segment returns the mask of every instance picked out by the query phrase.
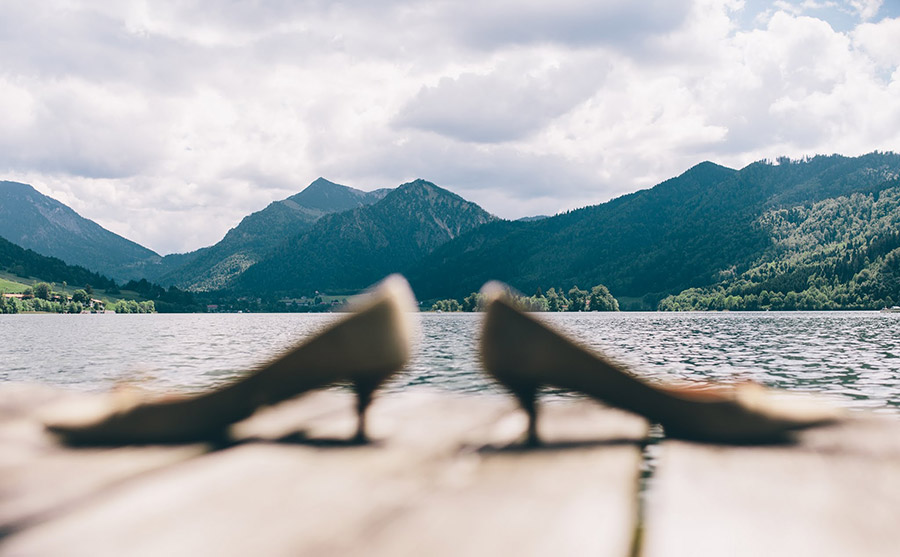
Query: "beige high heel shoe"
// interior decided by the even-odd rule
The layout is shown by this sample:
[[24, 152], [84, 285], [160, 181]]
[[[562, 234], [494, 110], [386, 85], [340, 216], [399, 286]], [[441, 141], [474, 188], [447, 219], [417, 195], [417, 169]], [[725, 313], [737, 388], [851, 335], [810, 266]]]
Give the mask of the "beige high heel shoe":
[[169, 397], [157, 400], [119, 400], [114, 408], [103, 409], [99, 414], [51, 418], [46, 427], [72, 444], [116, 444], [193, 442], [220, 438], [229, 425], [248, 417], [261, 407], [278, 403], [308, 391], [341, 382], [350, 382], [356, 394], [358, 422], [355, 440], [366, 440], [366, 411], [372, 400], [373, 392], [406, 363], [410, 354], [415, 301], [407, 282], [398, 275], [391, 275], [350, 307], [355, 311], [310, 339], [301, 343], [238, 381], [213, 391], [195, 396]]
[[528, 444], [538, 444], [536, 398], [539, 387], [550, 386], [581, 393], [601, 402], [642, 415], [652, 422], [661, 423], [668, 437], [723, 443], [754, 443], [779, 441], [788, 431], [834, 421], [842, 415], [837, 409], [803, 398], [790, 401], [757, 384], [713, 385], [686, 387], [666, 387], [649, 384], [596, 352], [580, 345], [516, 308], [503, 284], [493, 282], [482, 288], [486, 313], [480, 345], [481, 360], [487, 372], [513, 394], [529, 417], [527, 440]]

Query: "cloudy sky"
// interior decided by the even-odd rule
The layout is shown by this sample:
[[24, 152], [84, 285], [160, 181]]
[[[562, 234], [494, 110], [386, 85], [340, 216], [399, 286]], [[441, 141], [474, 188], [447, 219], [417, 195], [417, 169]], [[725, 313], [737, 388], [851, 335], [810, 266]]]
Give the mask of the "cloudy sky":
[[656, 184], [706, 159], [737, 168], [759, 159], [834, 153], [856, 155], [876, 150], [900, 150], [900, 0], [482, 0], [470, 3], [447, 0], [181, 0], [0, 0], [0, 179], [27, 182], [111, 230], [164, 254], [214, 244], [245, 215], [297, 192], [319, 176], [365, 190], [394, 186], [420, 176], [458, 193], [503, 218], [549, 213], [597, 203]]

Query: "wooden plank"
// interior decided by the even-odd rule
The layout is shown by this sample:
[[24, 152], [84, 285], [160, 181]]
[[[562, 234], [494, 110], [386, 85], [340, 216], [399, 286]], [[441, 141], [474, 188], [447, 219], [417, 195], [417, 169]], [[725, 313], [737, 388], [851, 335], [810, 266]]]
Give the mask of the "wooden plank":
[[[0, 554], [54, 555], [76, 546], [93, 555], [128, 554], [296, 554], [299, 549], [316, 553], [325, 548], [353, 542], [369, 515], [403, 506], [420, 479], [417, 474], [400, 472], [418, 469], [422, 460], [457, 442], [453, 433], [479, 415], [476, 407], [435, 429], [430, 429], [423, 445], [432, 449], [416, 451], [401, 433], [390, 437], [390, 444], [380, 442], [364, 446], [342, 446], [336, 441], [353, 432], [352, 398], [336, 393], [345, 400], [347, 412], [303, 424], [303, 429], [315, 442], [310, 444], [284, 443], [252, 443], [213, 453], [157, 475], [150, 481], [125, 485], [117, 492], [104, 495], [70, 515], [12, 537], [0, 546]], [[376, 411], [385, 405], [379, 401], [373, 406], [370, 426], [376, 439], [381, 439], [395, 419], [380, 419], [384, 414]], [[403, 422], [417, 427], [429, 421], [414, 415]], [[268, 420], [279, 410], [294, 414], [290, 406], [271, 411]], [[490, 416], [496, 415], [496, 406], [489, 407]]]
[[437, 471], [426, 498], [373, 532], [370, 543], [354, 548], [353, 554], [367, 555], [374, 546], [382, 555], [604, 555], [619, 556], [629, 554], [637, 522], [638, 483], [641, 454], [639, 442], [647, 433], [647, 423], [632, 415], [582, 402], [544, 406], [539, 427], [546, 446], [535, 450], [508, 444], [510, 433], [523, 431], [527, 421], [520, 411], [506, 417], [481, 433], [481, 439], [469, 445], [469, 449]]
[[[94, 406], [105, 402], [105, 395], [91, 395], [38, 385], [20, 384], [5, 384], [0, 390], [0, 508], [0, 537], [48, 519], [125, 482], [207, 452], [212, 448], [207, 444], [105, 448], [84, 447], [73, 449], [62, 446], [42, 426], [41, 417], [63, 405]], [[331, 396], [317, 397], [314, 392], [292, 417], [322, 416], [343, 408]]]
[[895, 556], [900, 548], [900, 430], [900, 420], [868, 417], [854, 419], [838, 426], [817, 428], [798, 434], [797, 445], [768, 447], [720, 447], [665, 440], [656, 474], [651, 481], [643, 552], [647, 557], [690, 555], [844, 556], [848, 555]]
[[79, 403], [96, 397], [35, 385], [7, 384], [0, 391], [0, 505], [0, 538], [53, 516], [114, 485], [205, 452], [206, 447], [200, 445], [176, 447], [134, 447], [115, 449], [89, 448], [74, 450], [63, 447], [45, 431], [40, 420], [41, 413], [60, 403]]
[[50, 555], [79, 553], [94, 555], [132, 555], [259, 554], [272, 555], [469, 553], [492, 555], [512, 547], [534, 554], [539, 548], [557, 547], [580, 555], [585, 548], [613, 547], [604, 554], [621, 554], [632, 532], [639, 449], [633, 440], [642, 436], [647, 426], [639, 418], [582, 404], [549, 409], [542, 424], [551, 446], [545, 450], [525, 451], [505, 448], [524, 430], [524, 417], [506, 398], [434, 396], [403, 394], [377, 399], [370, 413], [370, 431], [375, 443], [358, 447], [339, 443], [353, 432], [352, 399], [345, 393], [329, 393], [346, 408], [295, 423], [303, 399], [259, 416], [235, 429], [242, 437], [278, 440], [250, 442], [193, 459], [106, 491], [66, 514], [8, 537], [0, 545], [0, 555]]

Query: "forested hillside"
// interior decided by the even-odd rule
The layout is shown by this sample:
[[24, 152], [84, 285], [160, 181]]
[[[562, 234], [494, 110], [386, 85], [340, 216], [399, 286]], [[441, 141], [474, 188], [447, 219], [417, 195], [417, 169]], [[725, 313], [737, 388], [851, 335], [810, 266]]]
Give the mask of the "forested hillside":
[[895, 179], [881, 184], [869, 193], [857, 193], [821, 201], [808, 207], [802, 205], [768, 211], [756, 221], [755, 227], [771, 239], [771, 244], [749, 268], [741, 272], [734, 267], [723, 270], [718, 283], [704, 288], [693, 288], [661, 301], [660, 310], [713, 310], [874, 309], [900, 303], [900, 181]]
[[761, 224], [762, 216], [783, 209], [806, 207], [830, 198], [871, 193], [885, 189], [885, 182], [900, 174], [900, 156], [890, 153], [874, 153], [860, 157], [820, 156], [798, 161], [757, 162], [737, 171], [705, 162], [651, 189], [640, 191], [605, 203], [534, 222], [498, 222], [481, 227], [442, 246], [409, 271], [411, 282], [420, 298], [462, 297], [478, 289], [485, 280], [500, 279], [527, 294], [551, 284], [566, 291], [571, 287], [604, 284], [623, 304], [623, 309], [655, 309], [660, 300], [689, 288], [708, 287], [721, 283], [723, 270], [740, 274], [751, 268], [772, 245], [772, 231]]
[[29, 249], [23, 248], [5, 239], [0, 236], [0, 269], [23, 278], [36, 277], [49, 282], [66, 282], [72, 285], [90, 285], [94, 288], [116, 288], [113, 280], [79, 266], [72, 266], [57, 258], [44, 256]]

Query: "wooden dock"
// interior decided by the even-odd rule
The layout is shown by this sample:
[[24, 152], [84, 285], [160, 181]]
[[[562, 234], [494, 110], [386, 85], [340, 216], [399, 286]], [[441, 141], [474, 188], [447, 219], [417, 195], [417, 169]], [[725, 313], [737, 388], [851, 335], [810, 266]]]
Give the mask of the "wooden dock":
[[38, 416], [52, 404], [94, 397], [37, 386], [0, 384], [0, 556], [215, 555], [444, 555], [759, 556], [894, 556], [900, 554], [900, 420], [862, 414], [842, 424], [802, 432], [791, 446], [727, 447], [664, 440], [652, 447], [656, 467], [642, 496], [642, 469], [647, 467], [647, 423], [639, 417], [584, 401], [545, 404], [540, 427], [547, 446], [529, 450], [515, 444], [525, 427], [525, 417], [508, 398], [411, 392], [378, 397], [370, 412], [370, 445], [347, 444], [355, 425], [350, 394], [334, 391], [316, 392], [262, 412], [232, 428], [236, 442], [227, 446], [196, 445], [69, 449], [44, 432]]

